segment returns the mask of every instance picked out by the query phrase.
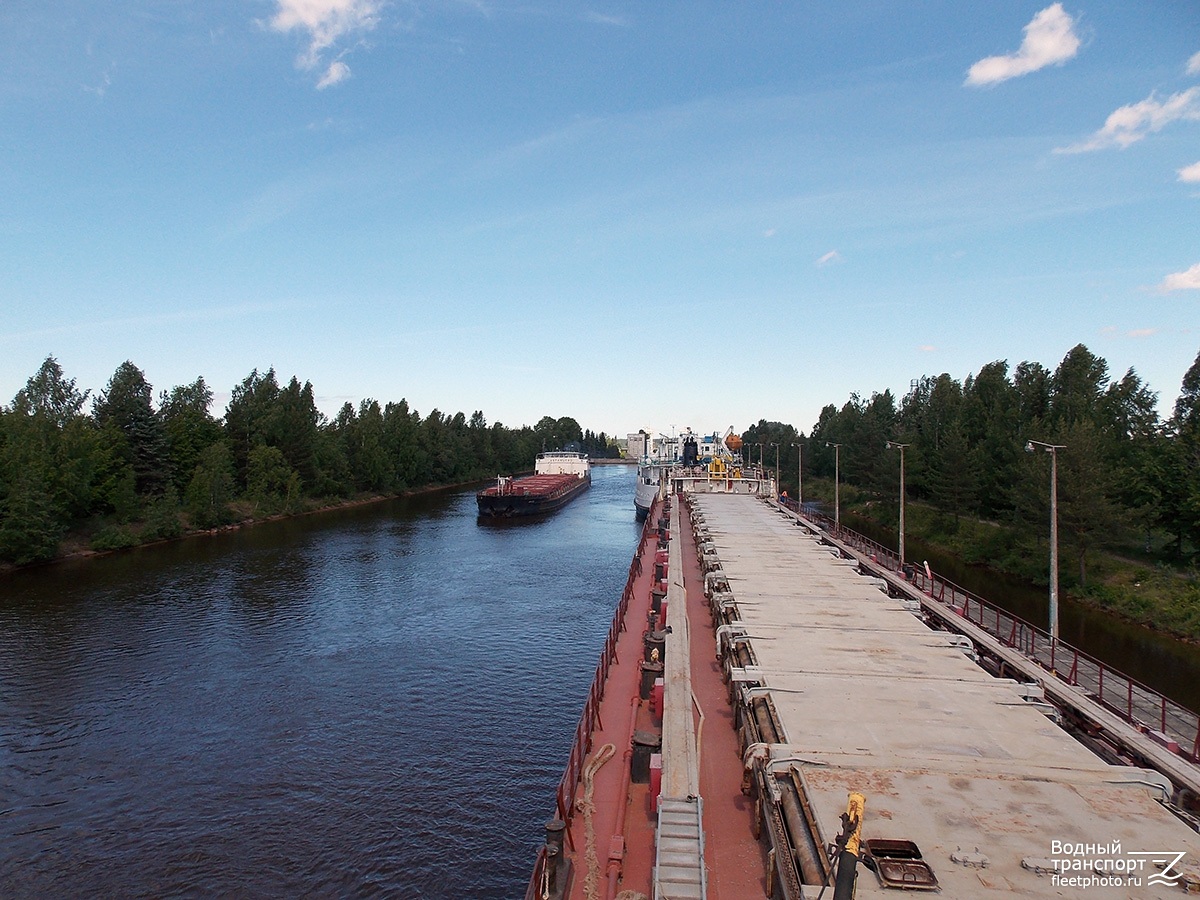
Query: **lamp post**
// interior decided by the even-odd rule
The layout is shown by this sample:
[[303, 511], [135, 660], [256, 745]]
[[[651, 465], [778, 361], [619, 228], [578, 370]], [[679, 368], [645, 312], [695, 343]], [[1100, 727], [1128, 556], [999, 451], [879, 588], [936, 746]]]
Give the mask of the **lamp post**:
[[843, 444], [831, 442], [826, 442], [826, 447], [833, 447], [835, 450], [835, 530], [840, 530], [840, 448]]
[[771, 445], [775, 447], [776, 451], [775, 482], [775, 489], [776, 497], [778, 497], [779, 491], [779, 443], [775, 442], [771, 442]]
[[898, 548], [899, 562], [902, 572], [905, 562], [905, 449], [911, 445], [891, 441], [887, 441], [887, 449], [900, 449], [900, 496], [899, 519], [899, 533]]
[[803, 445], [800, 443], [792, 443], [792, 446], [797, 448], [798, 452], [798, 460], [797, 469], [798, 479], [797, 502], [799, 512], [803, 512], [802, 506], [803, 502], [802, 497], [802, 449]]
[[1050, 503], [1051, 507], [1050, 538], [1050, 574], [1049, 597], [1049, 614], [1051, 639], [1056, 644], [1059, 638], [1058, 579], [1057, 499], [1057, 450], [1066, 449], [1065, 445], [1055, 445], [1038, 441], [1029, 440], [1025, 448], [1027, 452], [1035, 452], [1035, 448], [1042, 448], [1051, 455]]

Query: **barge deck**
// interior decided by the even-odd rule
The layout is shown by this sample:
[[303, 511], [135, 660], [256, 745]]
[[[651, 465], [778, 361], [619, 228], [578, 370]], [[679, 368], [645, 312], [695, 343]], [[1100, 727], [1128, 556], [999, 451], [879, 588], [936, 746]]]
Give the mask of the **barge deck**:
[[[898, 897], [898, 891], [937, 890], [949, 897], [1169, 897], [1200, 884], [1200, 842], [1186, 815], [1171, 807], [1173, 783], [1155, 770], [1108, 764], [1060, 727], [1036, 686], [994, 676], [970, 659], [960, 638], [929, 627], [914, 608], [822, 534], [772, 502], [734, 494], [677, 494], [653, 509], [604, 652], [558, 798], [558, 817], [567, 824], [541, 851], [527, 897], [788, 898], [834, 897], [838, 860], [860, 838], [857, 897]], [[856, 794], [866, 799], [858, 830], [845, 827]], [[649, 755], [649, 778], [642, 784], [639, 764]], [[599, 762], [591, 787], [581, 776]]]

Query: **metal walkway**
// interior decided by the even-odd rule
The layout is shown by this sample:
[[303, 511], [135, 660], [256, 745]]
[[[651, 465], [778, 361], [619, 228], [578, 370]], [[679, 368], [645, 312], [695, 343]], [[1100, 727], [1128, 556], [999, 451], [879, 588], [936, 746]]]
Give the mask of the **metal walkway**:
[[662, 731], [663, 753], [662, 792], [659, 805], [657, 832], [657, 856], [655, 868], [655, 900], [702, 900], [705, 896], [705, 876], [696, 733], [693, 721], [690, 661], [691, 637], [687, 613], [681, 552], [681, 517], [678, 503], [672, 503], [666, 601], [668, 631], [665, 644], [664, 699]]
[[657, 851], [654, 882], [656, 900], [702, 900], [705, 896], [705, 873], [703, 857], [702, 802], [699, 798], [687, 799], [664, 799], [660, 803], [656, 841]]

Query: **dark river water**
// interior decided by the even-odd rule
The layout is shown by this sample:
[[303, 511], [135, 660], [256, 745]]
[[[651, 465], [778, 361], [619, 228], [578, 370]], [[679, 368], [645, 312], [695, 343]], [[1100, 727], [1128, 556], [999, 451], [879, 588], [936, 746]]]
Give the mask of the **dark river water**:
[[23, 573], [0, 581], [0, 897], [345, 896], [508, 898], [522, 895], [595, 665], [640, 532], [633, 511], [634, 469], [596, 467], [591, 490], [549, 519], [502, 527], [478, 525], [470, 491], [392, 502]]

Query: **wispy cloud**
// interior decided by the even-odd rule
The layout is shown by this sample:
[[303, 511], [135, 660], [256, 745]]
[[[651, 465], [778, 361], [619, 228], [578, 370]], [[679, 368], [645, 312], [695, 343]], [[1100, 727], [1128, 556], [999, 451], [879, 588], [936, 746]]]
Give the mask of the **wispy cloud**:
[[1198, 52], [1189, 59], [1186, 70], [1188, 75], [1200, 74], [1200, 52]]
[[1117, 146], [1123, 148], [1141, 140], [1148, 134], [1157, 132], [1172, 122], [1183, 120], [1200, 120], [1200, 87], [1194, 87], [1159, 101], [1153, 95], [1142, 101], [1121, 107], [1109, 115], [1104, 126], [1086, 140], [1069, 146], [1055, 149], [1055, 153], [1080, 153]]
[[1135, 339], [1143, 338], [1152, 336], [1158, 332], [1158, 328], [1143, 328], [1129, 331], [1126, 336]]
[[1013, 54], [989, 57], [979, 60], [969, 69], [965, 84], [973, 86], [990, 85], [1037, 71], [1049, 65], [1062, 64], [1076, 55], [1081, 43], [1074, 30], [1074, 21], [1059, 2], [1039, 11], [1024, 29], [1024, 38], [1019, 49]]
[[840, 262], [842, 258], [837, 250], [831, 250], [820, 257], [815, 262], [815, 266], [822, 267], [833, 263]]
[[924, 344], [926, 345], [921, 345], [917, 348], [919, 352], [926, 353], [936, 352], [936, 346], [929, 344]]
[[322, 89], [343, 81], [350, 75], [349, 66], [340, 60], [335, 60], [326, 65], [323, 58], [326, 51], [348, 36], [372, 30], [378, 23], [383, 0], [276, 0], [277, 9], [269, 24], [272, 29], [281, 33], [299, 31], [307, 35], [308, 46], [297, 58], [297, 66], [306, 70], [325, 69], [316, 86]]
[[1159, 293], [1167, 293], [1182, 290], [1200, 290], [1200, 262], [1184, 271], [1168, 274], [1158, 286]]
[[1180, 169], [1178, 171], [1179, 180], [1183, 182], [1192, 183], [1200, 183], [1200, 160], [1198, 162]]
[[116, 69], [116, 64], [114, 63], [109, 65], [97, 83], [93, 85], [81, 85], [82, 89], [86, 92], [94, 94], [99, 98], [103, 99], [108, 89], [112, 84], [112, 76]]
[[317, 89], [321, 90], [333, 85], [336, 85], [350, 76], [350, 69], [344, 62], [337, 60], [331, 63], [316, 85]]

